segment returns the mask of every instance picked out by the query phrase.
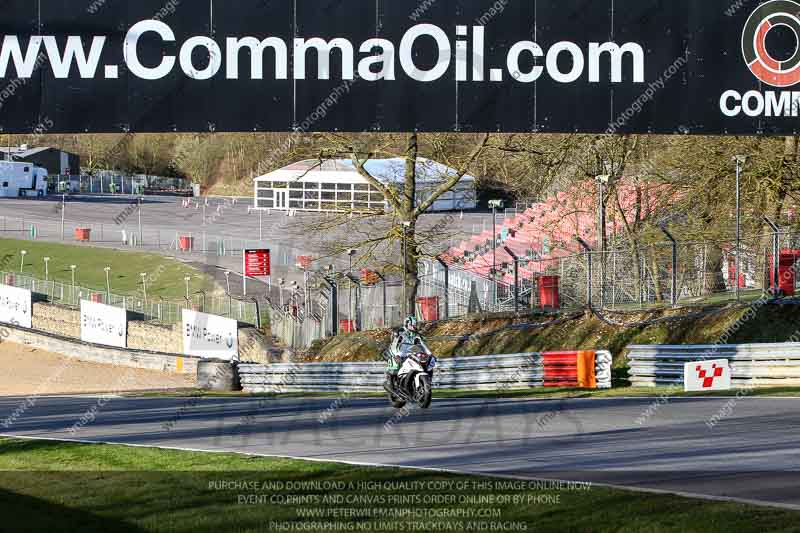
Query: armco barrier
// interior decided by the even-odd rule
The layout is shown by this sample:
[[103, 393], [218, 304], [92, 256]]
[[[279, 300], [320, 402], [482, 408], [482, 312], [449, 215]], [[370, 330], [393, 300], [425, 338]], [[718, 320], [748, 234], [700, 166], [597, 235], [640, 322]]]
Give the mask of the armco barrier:
[[800, 386], [800, 343], [779, 343], [775, 344], [704, 345], [669, 346], [665, 345], [637, 345], [629, 347], [628, 358], [631, 385], [637, 386], [676, 385], [682, 384], [684, 379], [684, 364], [688, 362], [718, 359], [727, 359], [730, 363], [733, 384], [744, 386]]
[[[581, 368], [584, 373], [583, 387], [607, 388], [611, 386], [610, 374], [611, 356], [607, 351], [592, 352], [561, 352], [557, 354], [528, 353], [440, 359], [432, 384], [436, 389], [495, 390], [550, 386], [563, 386], [548, 383], [548, 361], [557, 361], [558, 373], [570, 374], [574, 379], [564, 379], [557, 382], [570, 383], [564, 386], [578, 386], [578, 360], [582, 356]], [[243, 389], [247, 392], [257, 393], [306, 392], [381, 392], [386, 365], [382, 362], [365, 362], [361, 363], [317, 363], [297, 364], [285, 363], [266, 365], [240, 364], [238, 368]]]

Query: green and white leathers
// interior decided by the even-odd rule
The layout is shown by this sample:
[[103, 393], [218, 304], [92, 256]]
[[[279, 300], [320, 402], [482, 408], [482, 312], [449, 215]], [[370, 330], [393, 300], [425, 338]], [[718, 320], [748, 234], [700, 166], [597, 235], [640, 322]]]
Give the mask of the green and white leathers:
[[410, 316], [405, 320], [403, 329], [394, 333], [392, 340], [388, 349], [388, 358], [387, 374], [396, 375], [412, 347], [418, 346], [428, 354], [432, 353], [417, 330], [417, 321], [416, 317]]

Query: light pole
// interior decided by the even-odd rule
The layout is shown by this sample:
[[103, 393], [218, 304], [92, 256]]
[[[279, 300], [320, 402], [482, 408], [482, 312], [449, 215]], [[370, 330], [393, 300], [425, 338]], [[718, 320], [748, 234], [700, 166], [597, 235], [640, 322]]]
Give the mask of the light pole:
[[190, 283], [191, 277], [187, 276], [183, 278], [185, 282], [186, 298], [188, 302], [189, 299], [190, 293]]
[[144, 298], [144, 302], [145, 308], [147, 305], [147, 298], [146, 285], [146, 281], [147, 273], [140, 273], [140, 276], [142, 280], [143, 292]]
[[230, 284], [229, 277], [231, 273], [230, 271], [225, 271], [224, 273], [226, 281], [226, 294], [230, 295]]
[[281, 310], [283, 313], [284, 308], [283, 295], [283, 287], [285, 283], [285, 282], [284, 278], [280, 278], [278, 279], [279, 291], [279, 301]]
[[734, 158], [736, 166], [736, 239], [735, 262], [735, 277], [734, 281], [735, 295], [737, 302], [740, 298], [740, 291], [739, 282], [741, 265], [740, 261], [741, 227], [740, 194], [740, 182], [742, 167], [746, 160], [746, 156], [737, 155]]
[[496, 255], [497, 245], [496, 216], [496, 210], [503, 207], [503, 200], [489, 200], [489, 206], [492, 210], [492, 252], [493, 256], [492, 263], [492, 268], [493, 300], [493, 304], [497, 306], [497, 266]]
[[107, 265], [104, 269], [106, 275], [107, 287], [107, 299], [106, 303], [107, 305], [110, 301], [111, 288], [110, 283], [110, 272], [111, 268]]
[[25, 250], [21, 250], [20, 252], [21, 256], [21, 260], [20, 273], [22, 273], [24, 269], [24, 264], [25, 256], [27, 253], [27, 251]]
[[70, 265], [71, 275], [71, 279], [73, 291], [74, 292], [76, 280], [75, 282], [75, 273], [77, 266], [73, 264], [74, 265]]
[[44, 257], [43, 259], [45, 267], [45, 281], [49, 281], [49, 266], [48, 266], [50, 259], [50, 257]]

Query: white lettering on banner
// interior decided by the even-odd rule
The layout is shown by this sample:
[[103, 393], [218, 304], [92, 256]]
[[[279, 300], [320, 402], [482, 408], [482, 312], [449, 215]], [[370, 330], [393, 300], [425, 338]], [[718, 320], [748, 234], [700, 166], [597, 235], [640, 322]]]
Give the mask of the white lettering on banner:
[[28, 328], [32, 328], [32, 306], [31, 291], [15, 287], [0, 284], [0, 322], [17, 325]]
[[725, 390], [731, 390], [731, 372], [728, 360], [720, 359], [722, 360], [713, 360], [685, 363], [684, 368], [684, 390], [694, 392]]
[[[207, 80], [219, 75], [231, 80], [241, 79], [240, 64], [249, 64], [249, 80], [265, 79], [286, 80], [290, 73], [295, 80], [333, 79], [335, 73], [341, 80], [354, 80], [356, 67], [361, 80], [368, 82], [396, 80], [395, 66], [399, 65], [409, 79], [424, 83], [437, 81], [451, 70], [455, 81], [501, 83], [505, 77], [501, 68], [490, 69], [490, 75], [486, 77], [485, 26], [458, 26], [455, 37], [435, 24], [417, 24], [403, 31], [399, 42], [376, 38], [354, 43], [352, 39], [334, 36], [294, 37], [291, 42], [278, 37], [228, 36], [218, 42], [207, 36], [180, 36], [186, 39], [179, 43], [172, 28], [161, 20], [142, 20], [132, 25], [126, 32], [122, 48], [122, 59], [129, 73], [139, 79], [154, 81], [169, 77], [177, 66], [188, 79]], [[594, 42], [578, 43], [570, 41], [555, 42], [547, 49], [532, 41], [512, 42], [505, 55], [505, 65], [513, 82], [532, 83], [546, 73], [556, 83], [573, 83], [584, 77], [590, 84], [631, 82], [638, 84], [645, 82], [645, 48], [639, 43]], [[54, 78], [67, 78], [74, 73], [82, 79], [119, 79], [119, 65], [101, 65], [100, 60], [113, 39], [108, 35], [91, 36], [33, 35], [21, 41], [18, 35], [3, 35], [0, 44], [0, 77], [31, 78], [34, 74], [34, 61], [40, 52], [47, 56]], [[142, 40], [148, 45], [174, 43], [177, 52], [146, 56]], [[433, 62], [419, 60], [422, 54], [432, 54]], [[544, 65], [531, 65], [534, 58], [544, 58]]]
[[81, 320], [81, 340], [92, 343], [123, 348], [127, 347], [127, 311], [122, 308], [111, 306], [85, 300], [81, 300], [80, 304]]
[[206, 358], [231, 360], [238, 358], [238, 324], [236, 320], [209, 314], [187, 310], [182, 310], [182, 329], [184, 354]]
[[800, 117], [800, 91], [773, 91], [759, 92], [754, 90], [748, 91], [742, 94], [734, 90], [727, 90], [720, 96], [720, 110], [726, 117], [736, 117], [742, 114], [751, 117]]

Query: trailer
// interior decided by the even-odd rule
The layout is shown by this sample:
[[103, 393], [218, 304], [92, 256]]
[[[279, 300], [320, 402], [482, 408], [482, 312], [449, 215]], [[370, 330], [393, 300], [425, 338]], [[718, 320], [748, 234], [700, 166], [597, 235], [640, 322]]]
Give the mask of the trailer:
[[48, 174], [45, 168], [38, 167], [31, 163], [26, 162], [8, 161], [0, 161], [0, 198], [5, 197], [41, 197], [47, 195], [48, 179]]

